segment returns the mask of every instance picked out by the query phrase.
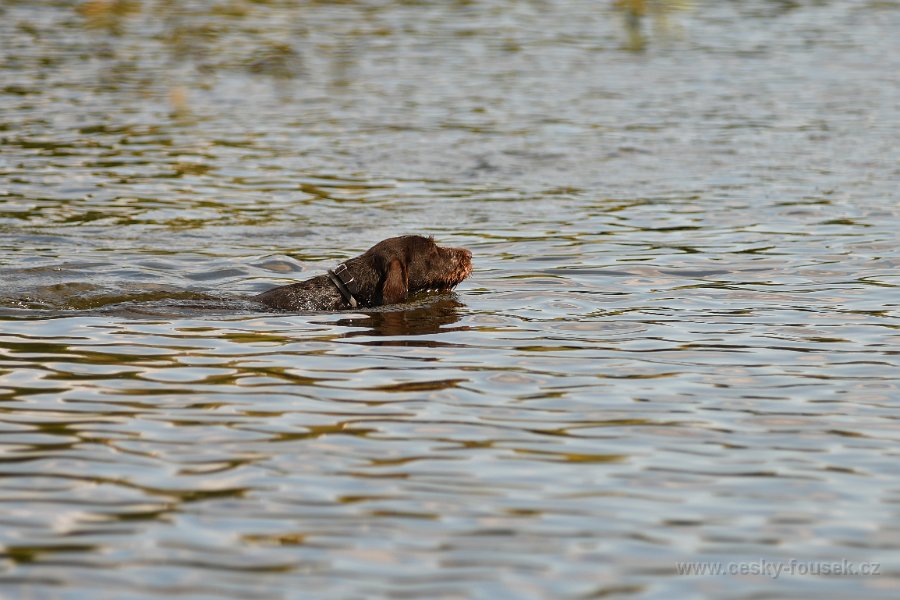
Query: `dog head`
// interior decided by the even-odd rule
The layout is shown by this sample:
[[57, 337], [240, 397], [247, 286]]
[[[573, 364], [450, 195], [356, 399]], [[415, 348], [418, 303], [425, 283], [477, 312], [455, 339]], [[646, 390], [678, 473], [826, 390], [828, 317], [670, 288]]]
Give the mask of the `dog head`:
[[427, 290], [447, 291], [452, 289], [469, 275], [472, 269], [470, 251], [462, 248], [446, 248], [437, 245], [431, 237], [411, 235], [387, 239], [375, 245], [366, 253], [373, 261], [381, 276], [381, 304], [389, 304], [399, 302], [420, 291]]

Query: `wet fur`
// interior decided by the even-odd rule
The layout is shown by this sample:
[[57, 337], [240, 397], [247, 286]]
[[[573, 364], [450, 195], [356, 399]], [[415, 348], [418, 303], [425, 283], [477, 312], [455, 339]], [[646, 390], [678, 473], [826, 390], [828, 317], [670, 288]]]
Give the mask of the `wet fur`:
[[[363, 306], [372, 307], [400, 302], [421, 290], [450, 290], [471, 274], [471, 252], [462, 248], [446, 248], [438, 246], [430, 237], [412, 235], [392, 238], [380, 242], [361, 255], [343, 262], [358, 285], [357, 299]], [[252, 298], [274, 309], [296, 311], [324, 311], [351, 308], [326, 274], [305, 281], [274, 288]]]

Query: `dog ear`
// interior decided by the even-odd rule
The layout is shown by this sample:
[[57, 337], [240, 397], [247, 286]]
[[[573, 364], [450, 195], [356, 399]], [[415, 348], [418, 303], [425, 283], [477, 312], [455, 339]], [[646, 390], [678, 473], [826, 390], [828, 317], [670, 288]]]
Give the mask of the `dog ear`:
[[382, 304], [392, 304], [403, 300], [407, 297], [408, 291], [408, 275], [406, 267], [399, 259], [393, 258], [388, 265], [385, 280], [382, 291]]

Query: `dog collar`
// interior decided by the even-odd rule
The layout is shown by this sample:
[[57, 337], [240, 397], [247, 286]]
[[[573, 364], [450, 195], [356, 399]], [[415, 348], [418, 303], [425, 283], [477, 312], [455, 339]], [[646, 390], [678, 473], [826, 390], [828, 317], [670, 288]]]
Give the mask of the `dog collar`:
[[328, 270], [327, 273], [329, 278], [338, 290], [343, 298], [352, 308], [356, 308], [360, 303], [357, 299], [359, 292], [358, 286], [354, 279], [347, 268], [346, 264], [342, 263], [333, 270]]

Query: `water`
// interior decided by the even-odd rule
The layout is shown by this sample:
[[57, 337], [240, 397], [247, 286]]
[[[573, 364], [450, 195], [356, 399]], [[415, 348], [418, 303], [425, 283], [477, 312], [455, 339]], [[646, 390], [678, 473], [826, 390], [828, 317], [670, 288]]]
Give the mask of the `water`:
[[[900, 7], [896, 2], [512, 2], [91, 2], [7, 1], [0, 8], [0, 596], [12, 598], [286, 597], [569, 598], [896, 598], [900, 584], [900, 505], [897, 272]], [[365, 313], [282, 314], [263, 311], [245, 298], [271, 286], [315, 275], [387, 237], [417, 231], [472, 250], [476, 272], [453, 293], [415, 297], [410, 303]], [[783, 574], [683, 575], [680, 563], [717, 562], [725, 568], [794, 567]], [[847, 571], [877, 564], [877, 576]]]

